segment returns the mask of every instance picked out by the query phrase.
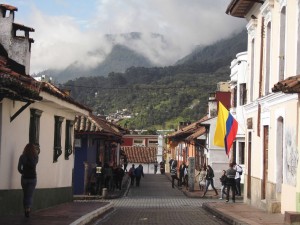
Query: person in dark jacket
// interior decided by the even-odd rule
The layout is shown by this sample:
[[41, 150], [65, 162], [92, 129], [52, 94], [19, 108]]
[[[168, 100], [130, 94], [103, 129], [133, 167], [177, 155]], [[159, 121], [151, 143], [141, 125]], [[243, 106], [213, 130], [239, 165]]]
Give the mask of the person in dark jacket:
[[116, 170], [116, 183], [117, 181], [116, 185], [116, 189], [117, 187], [120, 191], [122, 188], [122, 181], [125, 174], [124, 170], [122, 169], [121, 165], [119, 165]]
[[128, 174], [131, 180], [131, 185], [134, 185], [135, 175], [135, 166], [133, 163], [132, 166], [129, 170]]
[[208, 190], [209, 185], [211, 185], [215, 192], [215, 193], [217, 197], [218, 193], [215, 187], [214, 186], [214, 179], [213, 181], [214, 176], [214, 172], [210, 165], [207, 166], [206, 182], [206, 188], [204, 194], [202, 196], [203, 198]]
[[227, 195], [225, 191], [226, 187], [226, 183], [227, 179], [226, 172], [225, 170], [221, 171], [223, 172], [221, 178], [220, 176], [220, 181], [222, 186], [221, 189], [221, 193], [220, 200], [222, 200], [224, 195]]
[[142, 175], [144, 178], [143, 168], [144, 167], [140, 164], [135, 170], [136, 185], [138, 187], [140, 186], [140, 182]]
[[229, 196], [230, 190], [231, 188], [232, 196], [232, 201], [235, 202], [236, 183], [235, 178], [236, 174], [236, 170], [234, 168], [233, 170], [234, 164], [232, 163], [229, 164], [229, 168], [226, 172], [227, 176], [227, 182], [226, 180], [227, 187], [227, 191], [226, 202], [229, 202]]
[[37, 182], [37, 179], [36, 166], [38, 162], [38, 154], [34, 145], [30, 143], [25, 146], [25, 147], [23, 152], [19, 159], [18, 166], [18, 170], [22, 176], [21, 177], [21, 184], [23, 191], [23, 202], [24, 212], [26, 217], [29, 217], [30, 212], [33, 201], [33, 196]]
[[179, 186], [183, 186], [181, 185], [185, 184], [185, 178], [184, 180], [185, 176], [185, 172], [186, 166], [184, 162], [183, 161], [179, 168]]

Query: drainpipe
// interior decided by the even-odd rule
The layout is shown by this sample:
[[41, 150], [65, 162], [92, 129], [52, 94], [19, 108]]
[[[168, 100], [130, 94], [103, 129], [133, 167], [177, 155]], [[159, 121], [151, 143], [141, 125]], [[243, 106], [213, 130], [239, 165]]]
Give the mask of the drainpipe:
[[[260, 58], [260, 68], [259, 85], [259, 94], [258, 98], [261, 98], [262, 94], [262, 88], [263, 70], [263, 62], [264, 50], [263, 52], [264, 44], [264, 17], [262, 17], [261, 26], [261, 41]], [[260, 128], [261, 122], [260, 124], [261, 116], [261, 106], [258, 102], [258, 114], [257, 131], [257, 136], [260, 137]]]

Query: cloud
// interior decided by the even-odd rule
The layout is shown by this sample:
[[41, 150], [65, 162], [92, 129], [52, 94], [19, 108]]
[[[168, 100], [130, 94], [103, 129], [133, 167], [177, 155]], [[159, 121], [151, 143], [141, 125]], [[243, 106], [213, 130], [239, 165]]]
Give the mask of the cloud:
[[[235, 32], [245, 27], [245, 20], [234, 18], [224, 13], [230, 1], [218, 0], [191, 0], [187, 1], [177, 0], [125, 0], [95, 0], [89, 6], [89, 1], [81, 7], [78, 4], [76, 9], [64, 10], [59, 15], [34, 7], [31, 9], [29, 22], [28, 26], [34, 27], [36, 31], [30, 35], [36, 39], [32, 49], [31, 72], [37, 72], [47, 68], [58, 69], [62, 69], [76, 61], [80, 63], [80, 65], [93, 67], [104, 59], [105, 55], [109, 54], [112, 47], [110, 43], [104, 38], [104, 34], [116, 34], [134, 32], [142, 32], [142, 39], [135, 42], [128, 42], [121, 38], [117, 39], [119, 43], [125, 43], [129, 47], [148, 56], [152, 61], [160, 65], [170, 65], [191, 52], [196, 45], [208, 45], [222, 38], [226, 38]], [[60, 1], [55, 2], [71, 7], [70, 0]], [[161, 34], [165, 39], [153, 38], [152, 33]], [[75, 12], [69, 15], [64, 15], [63, 12], [68, 13], [68, 11]], [[101, 52], [101, 54], [91, 54], [91, 52]]]

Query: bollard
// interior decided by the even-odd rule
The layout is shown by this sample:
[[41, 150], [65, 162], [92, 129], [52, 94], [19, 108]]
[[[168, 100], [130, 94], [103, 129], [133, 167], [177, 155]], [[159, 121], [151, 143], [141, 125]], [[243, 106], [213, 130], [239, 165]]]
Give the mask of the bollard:
[[103, 188], [102, 191], [102, 195], [105, 200], [107, 197], [107, 188]]

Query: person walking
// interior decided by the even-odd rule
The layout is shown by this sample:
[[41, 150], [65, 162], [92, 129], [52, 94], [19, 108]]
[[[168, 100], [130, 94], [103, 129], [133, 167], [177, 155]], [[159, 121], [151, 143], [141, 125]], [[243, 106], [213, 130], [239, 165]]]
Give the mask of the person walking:
[[122, 184], [123, 178], [125, 174], [124, 170], [123, 170], [121, 165], [118, 165], [117, 169], [116, 170], [116, 188], [120, 190], [122, 189]]
[[232, 201], [235, 202], [236, 184], [235, 175], [236, 177], [236, 170], [232, 167], [234, 167], [234, 163], [230, 163], [229, 165], [229, 169], [226, 171], [227, 179], [226, 183], [227, 187], [227, 191], [226, 202], [229, 202], [229, 196], [230, 190], [231, 188], [232, 196]]
[[186, 166], [184, 162], [183, 161], [179, 168], [179, 186], [183, 186], [181, 185], [185, 184], [185, 178], [184, 180], [185, 175], [185, 172]]
[[226, 172], [225, 170], [221, 171], [223, 172], [221, 178], [220, 176], [220, 181], [222, 186], [221, 187], [221, 195], [219, 199], [222, 200], [224, 195], [228, 195], [227, 194], [225, 191], [226, 187], [226, 183], [227, 179]]
[[136, 187], [139, 187], [140, 185], [140, 183], [141, 177], [144, 177], [143, 168], [143, 167], [140, 163], [139, 165], [135, 170]]
[[94, 170], [96, 179], [96, 193], [94, 194], [98, 195], [101, 195], [102, 191], [103, 177], [103, 171], [102, 164], [103, 163], [99, 162], [98, 163], [96, 166]]
[[206, 188], [204, 194], [203, 193], [202, 197], [206, 197], [205, 196], [208, 190], [208, 188], [211, 184], [211, 186], [214, 190], [215, 191], [215, 195], [218, 196], [218, 193], [215, 187], [214, 186], [214, 179], [213, 181], [214, 176], [214, 172], [210, 165], [207, 166], [206, 182]]
[[29, 217], [33, 201], [33, 196], [37, 182], [37, 177], [36, 166], [38, 162], [38, 154], [34, 145], [30, 143], [25, 146], [25, 147], [19, 159], [18, 166], [18, 170], [21, 175], [21, 184], [23, 191], [23, 202], [24, 212], [26, 217]]
[[241, 183], [241, 177], [243, 170], [241, 166], [237, 164], [235, 163], [237, 162], [233, 162], [233, 169], [237, 170], [236, 171], [235, 179], [236, 187], [236, 194], [237, 196], [241, 196], [241, 186], [240, 181]]
[[135, 177], [135, 166], [133, 163], [132, 166], [129, 170], [128, 174], [131, 180], [131, 186], [134, 185]]
[[154, 164], [154, 174], [156, 174], [157, 173], [158, 165], [157, 159]]
[[177, 167], [174, 165], [177, 165], [177, 163], [173, 163], [173, 166], [172, 166], [170, 174], [172, 179], [172, 188], [175, 188], [174, 183], [176, 179], [178, 182], [178, 187], [179, 185], [179, 179], [177, 175]]
[[201, 167], [200, 170], [199, 174], [197, 176], [199, 175], [199, 187], [200, 191], [204, 191], [204, 190], [206, 183], [206, 177], [207, 173], [206, 171], [206, 167], [205, 165]]

